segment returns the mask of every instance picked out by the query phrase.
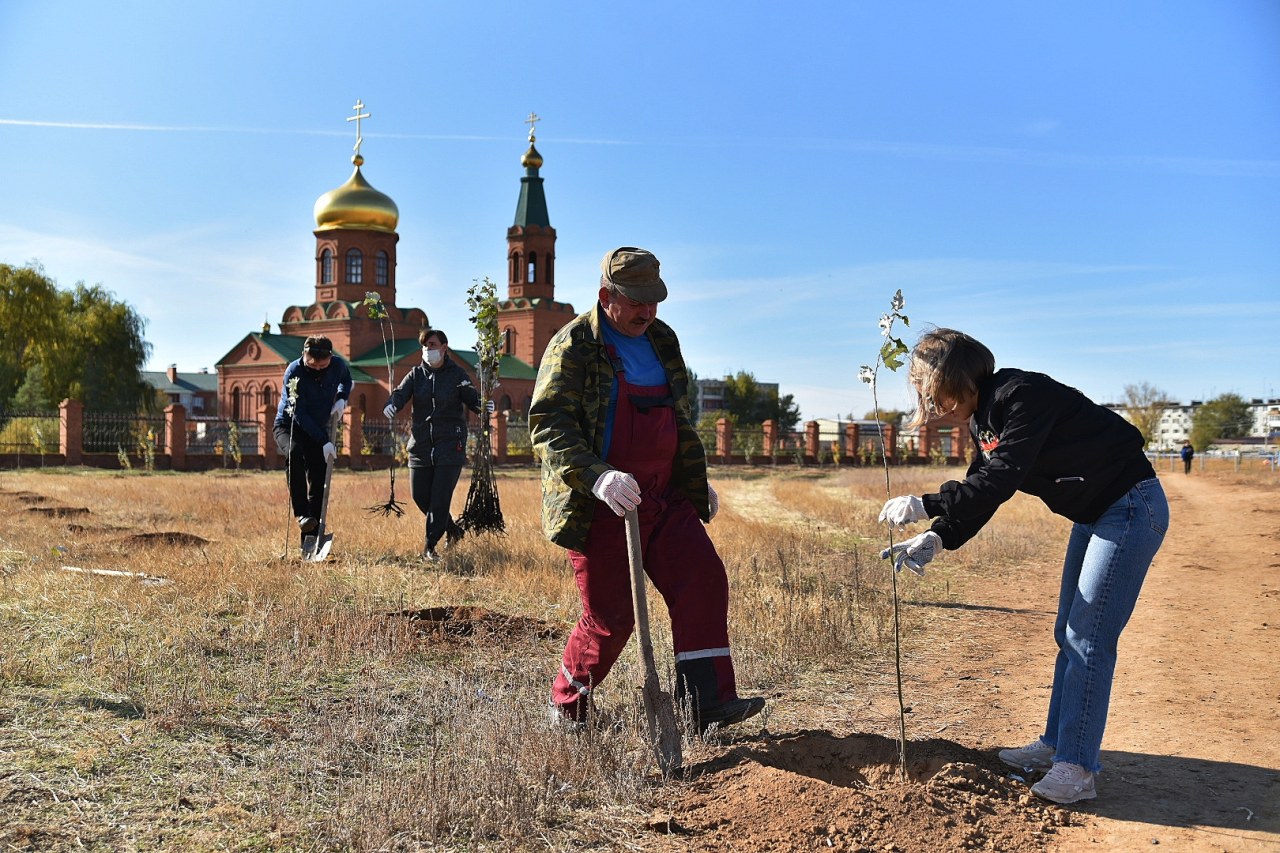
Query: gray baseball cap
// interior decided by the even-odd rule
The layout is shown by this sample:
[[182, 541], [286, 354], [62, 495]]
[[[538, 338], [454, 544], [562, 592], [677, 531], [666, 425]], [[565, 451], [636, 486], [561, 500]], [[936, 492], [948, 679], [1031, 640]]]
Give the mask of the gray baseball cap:
[[667, 287], [659, 274], [660, 262], [650, 251], [635, 247], [620, 247], [607, 252], [601, 262], [602, 277], [608, 283], [614, 285], [627, 297], [636, 301], [649, 304], [664, 301], [667, 297]]

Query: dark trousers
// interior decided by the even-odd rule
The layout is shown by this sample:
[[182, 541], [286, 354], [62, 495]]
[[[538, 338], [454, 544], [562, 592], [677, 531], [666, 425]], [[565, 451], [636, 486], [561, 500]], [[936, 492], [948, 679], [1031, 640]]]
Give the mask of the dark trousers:
[[426, 518], [426, 547], [431, 550], [453, 525], [450, 509], [452, 495], [460, 476], [462, 465], [411, 467], [412, 497], [416, 505]]
[[278, 428], [273, 432], [280, 453], [287, 458], [286, 474], [293, 514], [299, 517], [306, 516], [319, 519], [321, 511], [327, 466], [323, 454], [323, 444], [317, 442], [301, 429], [295, 428], [291, 434], [288, 428]]

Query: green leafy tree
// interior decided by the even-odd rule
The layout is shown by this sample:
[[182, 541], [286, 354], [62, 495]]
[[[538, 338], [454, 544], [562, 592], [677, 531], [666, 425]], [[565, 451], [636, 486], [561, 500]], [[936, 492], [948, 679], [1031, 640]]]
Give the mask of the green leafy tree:
[[1204, 451], [1217, 439], [1239, 438], [1248, 435], [1253, 422], [1252, 412], [1247, 402], [1237, 394], [1229, 393], [1220, 396], [1201, 405], [1193, 414], [1190, 441], [1197, 451]]
[[762, 388], [751, 372], [739, 371], [736, 375], [726, 377], [724, 395], [726, 409], [734, 418], [734, 424], [757, 426], [768, 420], [775, 420], [780, 430], [785, 432], [794, 430], [800, 419], [799, 409], [792, 395], [779, 396], [775, 390]]
[[883, 422], [895, 425], [901, 422], [908, 413], [902, 410], [888, 409], [881, 409], [878, 413], [874, 410], [868, 412], [864, 415], [864, 419], [869, 420], [876, 420], [877, 418]]
[[1143, 436], [1144, 446], [1149, 445], [1154, 438], [1163, 413], [1171, 401], [1168, 395], [1162, 390], [1144, 381], [1137, 384], [1126, 385], [1124, 389], [1124, 404], [1128, 418], [1139, 430]]
[[0, 263], [0, 409], [7, 408], [16, 393], [23, 385], [27, 373], [33, 365], [36, 345], [53, 338], [57, 330], [57, 287], [38, 264], [32, 263], [22, 268]]
[[61, 291], [58, 296], [59, 334], [51, 341], [38, 347], [40, 360], [46, 368], [46, 392], [51, 399], [81, 399], [89, 410], [135, 411], [154, 407], [155, 399], [151, 388], [142, 380], [141, 371], [152, 348], [143, 337], [146, 321], [125, 302], [116, 300], [112, 293], [99, 285], [90, 288], [79, 282], [72, 291]]

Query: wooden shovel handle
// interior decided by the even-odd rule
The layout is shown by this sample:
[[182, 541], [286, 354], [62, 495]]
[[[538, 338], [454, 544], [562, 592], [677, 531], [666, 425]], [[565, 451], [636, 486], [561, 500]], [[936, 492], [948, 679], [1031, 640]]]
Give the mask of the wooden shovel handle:
[[637, 511], [633, 509], [626, 512], [625, 516], [627, 545], [631, 575], [631, 584], [636, 626], [643, 661], [646, 671], [646, 677], [652, 676], [656, 678], [656, 666], [649, 627], [649, 618], [647, 605], [646, 584]]

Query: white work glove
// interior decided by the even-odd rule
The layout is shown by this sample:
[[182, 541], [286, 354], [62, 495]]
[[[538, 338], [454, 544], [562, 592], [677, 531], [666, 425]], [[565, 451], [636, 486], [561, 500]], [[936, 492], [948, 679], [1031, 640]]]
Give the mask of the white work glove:
[[341, 416], [346, 406], [346, 400], [342, 398], [338, 398], [334, 403], [331, 409], [330, 417], [337, 416]]
[[900, 571], [904, 567], [922, 577], [925, 573], [924, 566], [933, 560], [943, 548], [942, 540], [938, 534], [931, 530], [909, 539], [895, 544], [890, 548], [884, 549], [880, 555], [881, 559], [887, 559], [891, 553], [895, 555], [894, 564], [895, 571]]
[[715, 518], [719, 509], [719, 500], [718, 495], [709, 482], [708, 484], [709, 512], [708, 523]]
[[494, 400], [491, 399], [487, 401], [486, 410], [489, 415], [495, 414], [496, 409], [496, 405]]
[[397, 412], [394, 403], [389, 402], [383, 411], [384, 416], [389, 420], [394, 419]]
[[890, 499], [885, 503], [879, 516], [879, 522], [895, 524], [900, 526], [928, 518], [927, 514], [920, 498], [912, 495], [907, 495]]
[[333, 442], [327, 442], [323, 447], [322, 453], [326, 464], [331, 464], [336, 460], [337, 456], [336, 448]]
[[628, 511], [636, 509], [641, 500], [640, 488], [633, 475], [614, 469], [606, 472], [598, 478], [592, 488], [593, 495], [607, 504], [614, 513], [621, 517]]

